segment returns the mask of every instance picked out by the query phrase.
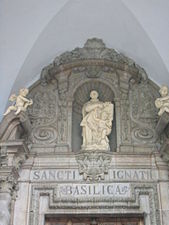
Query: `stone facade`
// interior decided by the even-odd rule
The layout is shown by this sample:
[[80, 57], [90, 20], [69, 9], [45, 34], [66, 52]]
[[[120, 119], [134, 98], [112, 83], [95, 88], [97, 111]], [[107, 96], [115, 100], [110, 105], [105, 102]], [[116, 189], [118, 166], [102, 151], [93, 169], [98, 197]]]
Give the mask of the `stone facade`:
[[[46, 215], [73, 214], [92, 214], [99, 215], [103, 214], [120, 215], [140, 215], [144, 220], [145, 225], [167, 225], [169, 218], [169, 207], [168, 154], [168, 115], [163, 115], [159, 120], [156, 108], [154, 104], [155, 99], [159, 97], [158, 88], [148, 77], [145, 71], [137, 65], [134, 61], [115, 51], [106, 47], [102, 40], [94, 38], [87, 41], [83, 48], [77, 48], [70, 52], [65, 53], [55, 59], [52, 64], [43, 69], [40, 78], [29, 90], [29, 98], [33, 99], [33, 105], [29, 107], [27, 112], [23, 112], [17, 115], [12, 112], [5, 116], [0, 125], [0, 165], [0, 224], [27, 225], [43, 225]], [[109, 136], [110, 146], [110, 151], [104, 152], [95, 150], [87, 152], [81, 150], [82, 139], [80, 126], [82, 105], [87, 102], [91, 90], [96, 90], [99, 94], [100, 100], [104, 102], [108, 101], [113, 103], [115, 107], [112, 131]]]

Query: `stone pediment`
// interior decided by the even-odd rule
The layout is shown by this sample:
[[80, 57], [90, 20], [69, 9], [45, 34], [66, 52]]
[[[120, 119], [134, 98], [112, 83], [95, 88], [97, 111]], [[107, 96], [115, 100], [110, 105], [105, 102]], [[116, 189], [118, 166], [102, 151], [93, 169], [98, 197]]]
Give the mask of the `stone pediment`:
[[29, 141], [33, 144], [37, 146], [37, 151], [41, 151], [40, 146], [46, 147], [51, 151], [67, 152], [70, 151], [79, 152], [81, 144], [81, 131], [80, 124], [82, 113], [82, 107], [89, 99], [89, 94], [92, 90], [96, 90], [99, 94], [100, 101], [105, 102], [111, 102], [114, 104], [115, 116], [112, 128], [112, 132], [109, 137], [111, 151], [119, 151], [120, 149], [126, 151], [135, 151], [136, 149], [132, 150], [134, 145], [139, 146], [137, 151], [144, 151], [143, 145], [147, 145], [151, 152], [158, 139], [155, 131], [155, 127], [157, 122], [157, 111], [153, 102], [158, 96], [157, 88], [153, 82], [148, 79], [146, 72], [131, 59], [118, 52], [113, 49], [107, 48], [101, 39], [93, 38], [86, 41], [83, 48], [76, 48], [70, 52], [66, 52], [55, 58], [53, 62], [42, 70], [40, 80], [30, 88], [30, 93], [28, 98], [33, 100], [34, 104], [27, 109], [32, 126], [32, 131], [29, 137]]
[[83, 66], [91, 66], [89, 75], [95, 77], [96, 68], [93, 68], [94, 65], [101, 65], [107, 67], [105, 66], [110, 67], [118, 69], [127, 71], [134, 75], [134, 79], [138, 81], [140, 80], [142, 76], [146, 77], [146, 74], [144, 70], [139, 66], [131, 59], [113, 49], [107, 48], [102, 40], [97, 38], [91, 38], [93, 39], [88, 39], [83, 48], [76, 48], [70, 52], [68, 51], [55, 58], [53, 62], [48, 66], [43, 69], [41, 75], [41, 80], [43, 84], [50, 81], [50, 80], [55, 79], [56, 74], [65, 70], [67, 70], [71, 69], [75, 67], [81, 67], [81, 70], [83, 70]]

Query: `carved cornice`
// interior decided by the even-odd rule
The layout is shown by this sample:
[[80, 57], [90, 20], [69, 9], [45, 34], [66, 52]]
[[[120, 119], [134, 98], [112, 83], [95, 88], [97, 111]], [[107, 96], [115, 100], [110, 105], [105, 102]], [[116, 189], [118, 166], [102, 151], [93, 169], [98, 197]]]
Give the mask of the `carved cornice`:
[[[142, 78], [146, 80], [147, 76], [144, 70], [139, 66], [131, 59], [118, 52], [113, 49], [111, 49], [107, 48], [101, 39], [93, 38], [92, 39], [88, 39], [83, 48], [76, 48], [72, 51], [64, 53], [54, 59], [53, 63], [43, 69], [41, 75], [41, 83], [45, 85], [47, 83], [54, 79], [57, 79], [57, 74], [62, 72], [71, 70], [76, 67], [88, 67], [103, 66], [121, 70], [128, 72], [133, 76], [130, 77], [130, 81], [134, 79], [138, 83]], [[93, 78], [94, 74], [92, 74]], [[91, 72], [90, 75], [91, 77]]]
[[8, 140], [10, 141], [2, 142], [0, 144], [0, 182], [1, 192], [11, 192], [11, 195], [13, 191], [17, 189], [17, 182], [19, 175], [19, 168], [20, 170], [22, 164], [26, 159], [28, 156], [29, 150], [26, 145], [24, 141], [25, 140], [18, 140], [12, 141]]
[[[36, 185], [32, 185], [32, 194], [30, 214], [29, 220], [29, 224], [32, 225], [38, 224], [39, 220], [40, 201], [39, 200], [40, 196], [48, 196], [49, 198], [48, 213], [54, 209], [56, 214], [56, 211], [61, 209], [66, 211], [68, 209], [76, 209], [76, 212], [80, 211], [84, 209], [97, 209], [99, 212], [99, 209], [104, 210], [104, 209], [124, 214], [124, 212], [127, 213], [133, 211], [138, 213], [143, 212], [140, 206], [140, 196], [146, 195], [149, 203], [150, 221], [151, 225], [160, 225], [160, 214], [158, 208], [159, 208], [159, 204], [157, 196], [157, 188], [156, 184], [140, 184], [134, 183], [136, 184], [132, 184], [132, 194], [131, 198], [127, 199], [119, 198], [108, 198], [110, 197], [104, 198], [99, 197], [97, 198], [89, 199], [85, 197], [82, 199], [62, 199], [56, 195], [57, 189], [57, 184], [43, 185], [42, 184]], [[92, 205], [90, 203], [92, 199]]]
[[5, 116], [0, 124], [0, 141], [13, 140], [17, 139], [25, 133], [29, 133], [31, 129], [31, 126], [30, 121], [26, 112], [21, 112], [21, 113], [17, 115], [12, 111], [7, 115]]

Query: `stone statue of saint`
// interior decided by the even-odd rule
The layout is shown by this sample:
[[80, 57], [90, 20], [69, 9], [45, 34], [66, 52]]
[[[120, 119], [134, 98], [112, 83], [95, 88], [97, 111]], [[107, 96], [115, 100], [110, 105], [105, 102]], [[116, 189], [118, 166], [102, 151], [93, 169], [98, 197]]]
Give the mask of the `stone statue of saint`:
[[14, 103], [11, 107], [10, 105], [7, 110], [4, 114], [5, 115], [9, 114], [11, 111], [15, 111], [15, 115], [19, 114], [22, 111], [26, 111], [27, 107], [33, 104], [33, 102], [30, 98], [30, 100], [26, 98], [26, 97], [29, 92], [30, 91], [26, 88], [22, 88], [24, 89], [20, 89], [19, 94], [17, 97], [15, 94], [12, 94], [9, 99], [10, 101]]
[[111, 133], [113, 116], [114, 109], [114, 105], [110, 102], [103, 102], [99, 101], [98, 96], [99, 96], [97, 91], [93, 90], [92, 92], [91, 90], [90, 96], [91, 98], [89, 102], [85, 103], [82, 109], [82, 112], [83, 118], [80, 125], [82, 128], [82, 133], [83, 139], [82, 150], [110, 150], [108, 136]]
[[169, 113], [169, 91], [168, 87], [164, 85], [164, 86], [161, 87], [159, 91], [159, 92], [161, 96], [161, 97], [156, 99], [155, 101], [155, 105], [159, 110], [158, 115], [160, 116], [165, 112]]

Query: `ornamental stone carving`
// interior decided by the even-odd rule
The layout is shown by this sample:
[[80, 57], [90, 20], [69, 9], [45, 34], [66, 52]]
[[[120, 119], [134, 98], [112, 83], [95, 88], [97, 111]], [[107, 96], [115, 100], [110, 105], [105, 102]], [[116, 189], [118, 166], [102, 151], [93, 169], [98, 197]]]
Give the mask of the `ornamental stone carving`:
[[13, 102], [15, 103], [11, 106], [9, 106], [7, 110], [4, 114], [5, 115], [9, 114], [11, 111], [15, 111], [15, 115], [19, 114], [22, 111], [26, 111], [28, 106], [32, 105], [33, 103], [32, 99], [30, 99], [30, 100], [25, 97], [28, 95], [29, 91], [27, 88], [22, 88], [24, 89], [20, 89], [19, 94], [17, 97], [15, 94], [12, 94], [9, 99], [12, 103]]
[[32, 127], [32, 131], [30, 136], [29, 137], [29, 141], [34, 144], [43, 145], [55, 143], [57, 143], [57, 117], [56, 119], [57, 111], [57, 101], [58, 97], [54, 90], [53, 91], [54, 86], [46, 87], [41, 86], [39, 87], [31, 90], [30, 95], [32, 99], [33, 97], [34, 104], [28, 109], [29, 117], [31, 121]]
[[91, 100], [83, 106], [82, 111], [83, 118], [81, 122], [80, 126], [82, 126], [82, 133], [83, 139], [82, 150], [110, 150], [109, 141], [107, 136], [111, 133], [113, 116], [113, 110], [114, 106], [112, 103], [108, 102], [102, 103], [104, 102], [99, 101], [98, 96], [99, 96], [97, 91], [93, 90], [90, 94]]
[[133, 60], [127, 57], [122, 54], [117, 52], [113, 49], [107, 48], [101, 39], [95, 38], [91, 38], [93, 39], [88, 39], [83, 48], [75, 48], [73, 51], [64, 53], [54, 59], [53, 63], [43, 69], [41, 75], [41, 82], [43, 85], [52, 82], [57, 79], [57, 74], [65, 72], [74, 71], [85, 71], [87, 77], [93, 78], [97, 78], [101, 76], [99, 69], [104, 68], [105, 72], [114, 71], [115, 69], [124, 70], [130, 73], [129, 79], [138, 80], [143, 76], [138, 72], [143, 69], [137, 65]]
[[9, 224], [11, 214], [11, 203], [12, 199], [15, 200], [16, 193], [18, 190], [18, 185], [19, 171], [21, 166], [28, 156], [29, 150], [25, 142], [26, 141], [22, 139], [25, 135], [29, 135], [31, 129], [31, 125], [28, 117], [26, 113], [22, 110], [16, 115], [13, 110], [4, 117], [0, 125], [0, 224], [7, 225]]
[[161, 96], [161, 97], [156, 99], [155, 101], [155, 105], [157, 108], [158, 109], [159, 109], [158, 115], [160, 116], [165, 112], [169, 113], [169, 90], [167, 86], [165, 85], [164, 85], [160, 88], [159, 92]]
[[[70, 214], [75, 210], [76, 214], [80, 213], [117, 214], [129, 214], [144, 215], [146, 225], [150, 224], [157, 225], [163, 224], [160, 220], [169, 208], [163, 207], [168, 193], [168, 169], [156, 149], [163, 143], [162, 156], [168, 163], [169, 135], [169, 114], [165, 111], [159, 119], [159, 129], [155, 129], [158, 118], [157, 110], [154, 103], [159, 95], [157, 86], [148, 79], [145, 71], [128, 58], [112, 49], [108, 49], [102, 40], [94, 38], [88, 40], [84, 46], [65, 53], [55, 59], [50, 65], [43, 69], [40, 80], [33, 84], [28, 95], [28, 100], [33, 99], [34, 104], [30, 105], [26, 112], [22, 111], [16, 115], [17, 110], [13, 110], [5, 116], [0, 126], [0, 221], [5, 225], [10, 223], [21, 224], [25, 221], [31, 225], [44, 224], [44, 214], [59, 214], [63, 212]], [[23, 215], [15, 215], [10, 222], [10, 216], [21, 210]], [[29, 160], [24, 164], [29, 154]], [[162, 207], [159, 206], [159, 198]], [[160, 184], [161, 190], [157, 189]], [[22, 167], [22, 173], [19, 172]], [[89, 95], [91, 92], [91, 100]]]
[[105, 174], [108, 174], [109, 165], [110, 165], [112, 159], [112, 155], [109, 153], [94, 151], [86, 152], [86, 151], [76, 155], [76, 159], [78, 163], [79, 167], [79, 173], [83, 175], [83, 179], [86, 180], [95, 181], [100, 180], [104, 180], [105, 176]]
[[130, 100], [130, 106], [131, 126], [132, 126], [131, 130], [131, 134], [132, 140], [136, 143], [147, 143], [151, 144], [156, 142], [157, 138], [155, 128], [157, 121], [157, 111], [154, 105], [154, 101], [156, 98], [157, 94], [156, 90], [147, 78], [144, 78], [141, 82], [134, 85], [130, 88], [129, 96]]
[[66, 52], [55, 58], [53, 62], [42, 70], [40, 80], [30, 88], [30, 92], [29, 97], [33, 99], [34, 104], [28, 108], [28, 112], [32, 125], [32, 131], [28, 139], [30, 143], [40, 146], [55, 146], [56, 151], [72, 151], [77, 152], [84, 148], [84, 139], [81, 135], [85, 127], [81, 112], [85, 103], [89, 101], [89, 94], [92, 90], [96, 90], [99, 94], [99, 98], [102, 103], [111, 102], [115, 106], [111, 131], [109, 135], [110, 129], [106, 126], [108, 128], [104, 140], [104, 147], [99, 143], [101, 150], [120, 151], [120, 147], [130, 149], [128, 146], [144, 144], [149, 144], [149, 147], [156, 143], [157, 137], [155, 130], [157, 119], [157, 110], [154, 104], [155, 99], [158, 97], [157, 88], [148, 78], [146, 72], [131, 59], [117, 52], [113, 49], [107, 48], [101, 39], [93, 38], [88, 40], [82, 48], [77, 48], [69, 52]]

